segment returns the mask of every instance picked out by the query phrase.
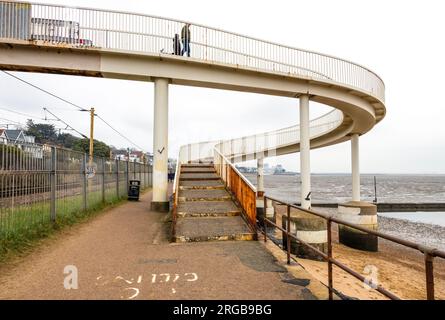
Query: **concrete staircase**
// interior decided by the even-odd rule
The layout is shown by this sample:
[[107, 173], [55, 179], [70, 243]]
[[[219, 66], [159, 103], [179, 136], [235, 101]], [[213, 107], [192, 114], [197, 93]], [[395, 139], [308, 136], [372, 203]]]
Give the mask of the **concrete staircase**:
[[241, 216], [241, 210], [234, 201], [221, 180], [216, 173], [213, 164], [190, 164], [182, 165], [181, 170], [179, 184], [179, 194], [177, 212], [176, 235], [173, 241], [178, 242], [216, 241], [231, 240], [255, 240], [255, 234]]

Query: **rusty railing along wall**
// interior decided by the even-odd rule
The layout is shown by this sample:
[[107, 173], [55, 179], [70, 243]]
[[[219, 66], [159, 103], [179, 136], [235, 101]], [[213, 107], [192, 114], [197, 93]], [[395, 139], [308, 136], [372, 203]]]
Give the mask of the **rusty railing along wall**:
[[[424, 254], [426, 287], [427, 300], [435, 300], [434, 287], [434, 271], [433, 262], [435, 257], [445, 259], [445, 252], [434, 248], [422, 245], [393, 236], [359, 226], [338, 218], [333, 215], [319, 213], [311, 210], [307, 210], [292, 204], [268, 196], [264, 196], [264, 210], [267, 210], [267, 199], [286, 206], [287, 210], [287, 225], [285, 229], [277, 225], [271, 220], [264, 218], [264, 230], [262, 230], [265, 243], [268, 237], [267, 232], [267, 225], [271, 225], [285, 233], [287, 238], [287, 262], [290, 263], [291, 257], [291, 252], [290, 239], [293, 239], [310, 249], [323, 258], [328, 264], [328, 279], [329, 299], [332, 300], [334, 291], [333, 267], [334, 265], [353, 276], [359, 280], [365, 282], [365, 277], [360, 274], [339, 261], [333, 258], [332, 243], [332, 223], [336, 223], [339, 225], [344, 225], [362, 232], [379, 237], [406, 247], [419, 251]], [[300, 239], [294, 234], [290, 232], [290, 211], [291, 207], [327, 220], [327, 232], [328, 250], [327, 254], [321, 251]], [[389, 291], [379, 284], [376, 284], [374, 289], [385, 296], [393, 300], [400, 300], [400, 298], [393, 293]]]
[[214, 164], [217, 174], [221, 177], [227, 188], [234, 196], [242, 208], [246, 219], [253, 229], [256, 230], [256, 224], [257, 220], [256, 215], [256, 189], [238, 170], [216, 147], [214, 150]]

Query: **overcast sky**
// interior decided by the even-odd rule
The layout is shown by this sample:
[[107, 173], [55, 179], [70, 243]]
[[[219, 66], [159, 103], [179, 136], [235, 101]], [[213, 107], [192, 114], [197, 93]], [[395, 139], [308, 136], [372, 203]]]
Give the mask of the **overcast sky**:
[[[63, 4], [131, 11], [182, 19], [293, 46], [317, 51], [345, 58], [369, 67], [382, 77], [386, 85], [387, 117], [370, 132], [361, 138], [361, 172], [366, 173], [445, 173], [445, 104], [443, 99], [445, 66], [445, 45], [443, 39], [445, 3], [439, 0], [419, 1], [334, 1], [330, 0], [292, 1], [277, 0], [273, 1], [193, 1], [92, 0], [44, 0], [45, 3]], [[236, 92], [177, 86], [170, 86], [170, 139], [169, 156], [176, 157], [180, 145], [192, 142], [235, 137], [298, 124], [298, 100], [292, 99]], [[153, 97], [153, 83], [53, 75], [20, 73], [21, 77], [86, 108], [94, 106], [99, 114], [145, 150], [152, 151]], [[0, 73], [0, 106], [43, 117], [42, 107], [48, 108], [82, 132], [88, 133], [88, 115]], [[345, 143], [311, 152], [312, 171], [317, 173], [338, 172], [350, 172], [350, 144]], [[127, 147], [128, 143], [98, 121], [96, 133], [97, 138], [118, 147]], [[282, 164], [289, 170], [299, 171], [298, 153], [280, 157], [269, 162]], [[0, 117], [24, 123], [27, 118], [0, 110]], [[311, 107], [311, 117], [325, 113], [329, 108], [313, 103]]]

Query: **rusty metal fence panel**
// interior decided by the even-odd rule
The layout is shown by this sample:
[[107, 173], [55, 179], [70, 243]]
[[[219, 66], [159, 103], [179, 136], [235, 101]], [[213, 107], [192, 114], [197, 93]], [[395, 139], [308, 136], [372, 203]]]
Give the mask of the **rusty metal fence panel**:
[[91, 162], [86, 154], [62, 148], [26, 143], [7, 142], [0, 144], [0, 240], [28, 231], [32, 231], [36, 226], [57, 221], [59, 219], [68, 219], [76, 214], [97, 208], [103, 204], [112, 203], [126, 196], [128, 181], [132, 179], [140, 180], [142, 190], [152, 186], [152, 169], [149, 164], [116, 160], [111, 160], [107, 158], [95, 157]]
[[[332, 300], [335, 291], [334, 284], [333, 267], [335, 266], [361, 281], [365, 283], [365, 277], [358, 272], [349, 267], [333, 257], [333, 249], [332, 224], [335, 223], [339, 225], [343, 225], [366, 234], [370, 234], [389, 241], [418, 251], [424, 254], [425, 270], [425, 278], [426, 296], [427, 300], [435, 300], [435, 287], [434, 268], [433, 263], [435, 258], [445, 259], [445, 252], [440, 250], [387, 234], [369, 229], [365, 227], [357, 225], [331, 215], [305, 209], [293, 204], [264, 195], [264, 211], [267, 211], [267, 200], [286, 206], [287, 210], [287, 227], [281, 227], [265, 217], [263, 219], [263, 228], [261, 231], [264, 236], [264, 240], [266, 243], [269, 236], [269, 231], [268, 226], [275, 228], [281, 231], [286, 235], [287, 243], [286, 249], [287, 253], [287, 263], [290, 264], [291, 258], [291, 249], [290, 240], [291, 238], [323, 258], [328, 263], [328, 281], [329, 299]], [[297, 209], [326, 220], [327, 224], [327, 240], [328, 250], [327, 254], [310, 244], [298, 238], [296, 233], [291, 231], [290, 220], [290, 208]], [[400, 298], [392, 292], [377, 283], [373, 289], [390, 299], [395, 300], [400, 300]]]

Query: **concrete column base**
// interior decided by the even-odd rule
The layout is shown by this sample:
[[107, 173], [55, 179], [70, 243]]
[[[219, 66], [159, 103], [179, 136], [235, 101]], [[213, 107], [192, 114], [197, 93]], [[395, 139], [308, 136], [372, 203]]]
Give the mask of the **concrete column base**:
[[151, 202], [151, 210], [154, 211], [159, 212], [168, 213], [170, 209], [170, 203], [168, 202]]
[[[296, 234], [298, 238], [325, 253], [327, 253], [327, 224], [325, 220], [310, 214], [302, 211], [292, 212], [290, 219], [291, 229], [290, 227], [291, 233]], [[290, 244], [291, 248], [291, 253], [295, 254], [297, 257], [319, 261], [323, 261], [323, 258], [315, 253], [314, 251], [299, 243], [295, 239], [291, 238]], [[287, 215], [282, 215], [282, 228], [287, 230]], [[283, 231], [283, 246], [286, 251], [287, 249], [287, 237]]]
[[[258, 220], [261, 227], [263, 226], [264, 212], [264, 198], [262, 198], [258, 197], [256, 201], [257, 215]], [[267, 219], [268, 219], [274, 222], [276, 221], [274, 208], [271, 200], [268, 200], [267, 202], [266, 215]]]
[[[376, 231], [378, 226], [377, 217], [377, 207], [373, 204], [360, 201], [353, 201], [343, 204], [338, 204], [338, 218], [363, 227]], [[378, 236], [370, 235], [352, 228], [345, 226], [339, 225], [339, 242], [352, 248], [365, 251], [376, 252], [378, 251]]]

